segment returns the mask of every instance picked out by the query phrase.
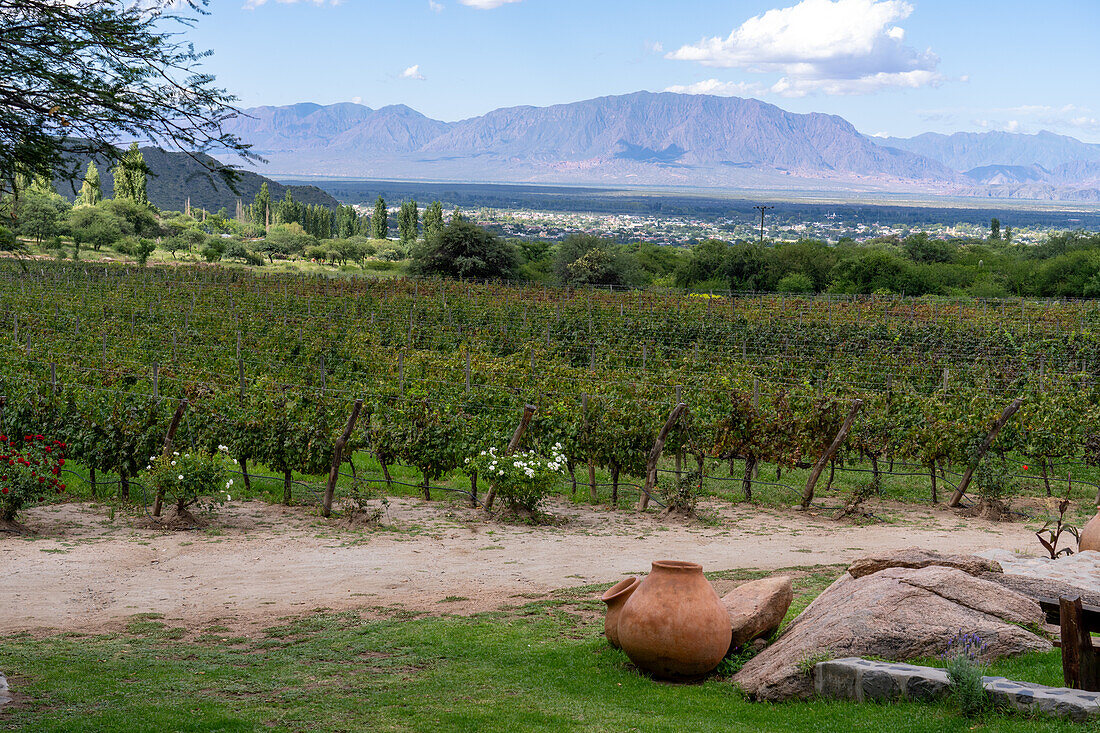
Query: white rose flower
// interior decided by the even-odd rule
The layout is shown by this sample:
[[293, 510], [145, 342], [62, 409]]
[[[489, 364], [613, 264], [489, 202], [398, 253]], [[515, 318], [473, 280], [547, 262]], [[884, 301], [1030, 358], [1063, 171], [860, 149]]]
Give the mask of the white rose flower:
[[173, 453], [173, 455], [178, 457], [180, 455], [178, 451], [177, 451]]
[[184, 477], [183, 476], [181, 473], [179, 476], [178, 474], [178, 480], [182, 481]]
[[172, 461], [171, 464], [171, 466], [176, 466], [177, 464], [177, 462], [176, 461]]

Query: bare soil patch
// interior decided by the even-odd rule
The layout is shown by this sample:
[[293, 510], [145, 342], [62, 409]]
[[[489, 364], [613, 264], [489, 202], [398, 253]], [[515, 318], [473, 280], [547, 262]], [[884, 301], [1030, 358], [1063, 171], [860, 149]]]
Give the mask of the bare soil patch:
[[282, 619], [319, 609], [377, 611], [397, 608], [412, 612], [465, 614], [517, 604], [517, 599], [539, 597], [558, 588], [617, 582], [626, 575], [646, 572], [655, 558], [699, 561], [707, 571], [745, 568], [761, 570], [849, 562], [863, 555], [912, 546], [960, 554], [994, 547], [1034, 553], [1038, 548], [1034, 535], [1023, 523], [966, 518], [947, 509], [877, 504], [874, 515], [887, 521], [861, 526], [835, 520], [830, 514], [715, 503], [701, 505], [717, 523], [662, 519], [654, 512], [642, 514], [554, 502], [548, 508], [555, 521], [547, 526], [486, 520], [481, 512], [454, 504], [391, 499], [381, 527], [362, 527], [318, 517], [315, 509], [239, 501], [222, 507], [207, 527], [182, 532], [142, 526], [141, 518], [116, 513], [113, 520], [105, 507], [78, 503], [34, 508], [24, 517], [34, 536], [0, 535], [0, 633], [64, 631], [93, 632], [122, 629], [135, 614], [157, 613], [168, 626], [198, 629], [216, 624], [238, 634], [254, 634]]

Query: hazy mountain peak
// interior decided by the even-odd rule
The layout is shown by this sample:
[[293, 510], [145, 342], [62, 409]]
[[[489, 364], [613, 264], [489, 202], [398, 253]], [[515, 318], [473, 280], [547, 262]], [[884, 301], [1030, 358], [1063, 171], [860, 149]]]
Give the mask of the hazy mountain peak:
[[[434, 120], [401, 103], [376, 110], [352, 103], [255, 108], [232, 130], [272, 162], [267, 170], [284, 174], [512, 182], [719, 187], [823, 188], [870, 187], [952, 193], [975, 185], [975, 179], [1032, 180], [1033, 173], [1013, 168], [1037, 165], [1048, 171], [1074, 161], [1100, 161], [1100, 148], [1048, 132], [1025, 136], [1003, 133], [924, 134], [910, 139], [866, 137], [841, 116], [821, 113], [797, 114], [758, 99], [643, 91], [546, 106], [510, 106], [452, 123]], [[1008, 166], [1003, 170], [980, 171], [969, 177], [962, 174], [985, 166]]]

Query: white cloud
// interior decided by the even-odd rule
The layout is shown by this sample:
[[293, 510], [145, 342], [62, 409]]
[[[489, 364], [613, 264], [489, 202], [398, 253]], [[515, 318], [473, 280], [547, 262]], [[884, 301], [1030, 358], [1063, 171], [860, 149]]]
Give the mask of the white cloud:
[[1045, 129], [1071, 135], [1080, 135], [1084, 133], [1091, 138], [1100, 132], [1100, 117], [1091, 109], [1072, 104], [1059, 106], [1048, 105], [1026, 104], [1008, 107], [961, 107], [925, 110], [918, 110], [914, 113], [922, 121], [957, 127], [965, 123], [985, 129], [1013, 132], [1032, 133]]
[[803, 78], [792, 76], [782, 78], [770, 88], [773, 93], [788, 97], [800, 97], [819, 92], [829, 95], [851, 95], [868, 94], [889, 89], [906, 88], [917, 88], [925, 86], [939, 86], [944, 79], [934, 71], [922, 70], [915, 71], [890, 73], [880, 72], [852, 79], [837, 79]]
[[904, 44], [905, 30], [895, 24], [913, 13], [913, 6], [902, 0], [803, 0], [794, 6], [770, 10], [745, 21], [725, 38], [709, 37], [666, 54], [666, 58], [696, 62], [707, 67], [740, 68], [759, 73], [780, 73], [784, 75], [771, 87], [774, 93], [786, 96], [801, 96], [816, 92], [831, 94], [866, 94], [890, 88], [910, 88], [941, 83], [944, 79], [935, 71], [940, 59], [930, 50], [920, 51]]
[[401, 78], [422, 81], [426, 80], [426, 77], [421, 73], [419, 64], [415, 64], [405, 69], [400, 75]]
[[353, 96], [350, 101], [355, 104], [361, 104], [362, 102], [362, 97], [360, 96]]
[[659, 41], [647, 41], [645, 44], [646, 51], [651, 53], [655, 53], [659, 54], [664, 52], [663, 44]]
[[436, 0], [428, 0], [429, 9], [433, 12], [437, 13], [441, 13], [445, 8], [444, 4], [434, 1]]
[[758, 95], [767, 91], [765, 87], [751, 82], [724, 82], [714, 78], [685, 85], [675, 85], [667, 87], [663, 91], [687, 94], [705, 94], [721, 96], [731, 96]]
[[506, 4], [521, 2], [521, 0], [460, 0], [461, 4], [483, 10], [494, 9]]

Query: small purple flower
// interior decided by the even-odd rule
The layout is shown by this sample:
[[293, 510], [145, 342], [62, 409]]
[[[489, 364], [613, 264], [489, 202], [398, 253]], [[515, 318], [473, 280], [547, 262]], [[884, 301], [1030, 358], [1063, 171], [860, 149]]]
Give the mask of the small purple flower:
[[983, 655], [988, 649], [989, 645], [983, 642], [977, 633], [965, 633], [961, 630], [949, 640], [947, 650], [940, 656], [946, 660], [962, 657], [975, 661]]

